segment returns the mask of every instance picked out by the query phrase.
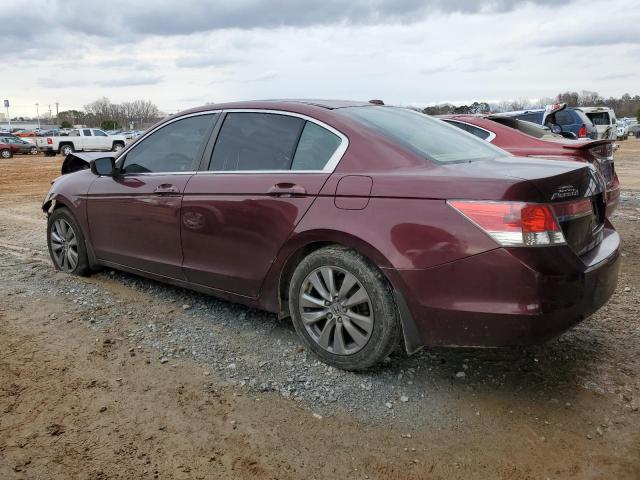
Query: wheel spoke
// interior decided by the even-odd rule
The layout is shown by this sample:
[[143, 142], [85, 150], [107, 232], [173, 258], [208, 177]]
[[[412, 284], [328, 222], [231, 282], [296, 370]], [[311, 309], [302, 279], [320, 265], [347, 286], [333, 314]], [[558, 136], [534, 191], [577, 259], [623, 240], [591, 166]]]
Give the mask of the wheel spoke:
[[331, 334], [336, 324], [335, 320], [331, 319], [326, 322], [324, 326], [320, 336], [318, 340], [319, 345], [323, 347], [324, 349], [328, 349], [330, 340]]
[[321, 281], [319, 272], [317, 271], [310, 275], [309, 280], [318, 293], [326, 300], [331, 300], [331, 296], [327, 291]]
[[343, 321], [344, 327], [347, 331], [355, 343], [360, 347], [364, 346], [368, 339], [368, 335], [364, 335], [353, 325], [349, 319]]
[[348, 318], [356, 325], [368, 333], [372, 331], [373, 323], [371, 317], [358, 314], [350, 310], [347, 314]]
[[346, 307], [352, 307], [356, 305], [360, 304], [364, 302], [368, 302], [369, 300], [368, 296], [365, 290], [362, 286], [359, 286], [359, 289], [352, 295], [345, 300], [343, 304]]
[[67, 268], [67, 256], [65, 252], [63, 251], [62, 250], [61, 257], [61, 263], [60, 265], [61, 269], [66, 270]]
[[69, 243], [73, 238], [75, 238], [75, 233], [71, 227], [71, 226], [67, 224], [66, 238]]
[[64, 256], [65, 256], [63, 249], [60, 249], [58, 254], [55, 254], [56, 262], [60, 268], [62, 268]]
[[328, 310], [319, 310], [321, 311], [307, 312], [302, 313], [302, 317], [303, 321], [306, 325], [311, 325], [326, 317], [329, 312]]
[[78, 255], [76, 251], [72, 249], [68, 249], [67, 254], [67, 262], [71, 270], [75, 269], [77, 265], [78, 261]]
[[333, 340], [333, 353], [338, 354], [346, 354], [346, 348], [344, 336], [343, 323], [337, 323], [335, 329]]
[[325, 301], [321, 299], [317, 298], [306, 293], [301, 296], [300, 306], [308, 308], [316, 308], [320, 307], [325, 308]]
[[62, 244], [63, 240], [55, 230], [55, 227], [54, 227], [51, 232], [51, 239], [52, 243], [61, 244]]
[[349, 292], [357, 282], [357, 280], [354, 275], [347, 273], [344, 278], [339, 291], [338, 295], [340, 299], [344, 299]]
[[334, 271], [330, 267], [325, 267], [320, 270], [321, 275], [327, 288], [331, 298], [337, 296], [337, 292], [335, 284]]

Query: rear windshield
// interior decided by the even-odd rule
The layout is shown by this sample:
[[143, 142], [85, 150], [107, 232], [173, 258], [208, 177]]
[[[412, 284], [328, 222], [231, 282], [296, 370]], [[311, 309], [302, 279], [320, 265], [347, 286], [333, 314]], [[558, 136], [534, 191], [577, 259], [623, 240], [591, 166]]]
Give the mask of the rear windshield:
[[387, 137], [411, 149], [420, 155], [431, 160], [442, 163], [465, 162], [509, 156], [510, 154], [456, 127], [430, 117], [424, 114], [402, 108], [378, 106], [368, 106], [364, 107], [350, 107], [338, 109], [335, 111], [355, 120], [364, 125], [378, 131]]
[[609, 114], [606, 112], [595, 112], [591, 113], [585, 113], [595, 126], [609, 126], [611, 122], [610, 121]]

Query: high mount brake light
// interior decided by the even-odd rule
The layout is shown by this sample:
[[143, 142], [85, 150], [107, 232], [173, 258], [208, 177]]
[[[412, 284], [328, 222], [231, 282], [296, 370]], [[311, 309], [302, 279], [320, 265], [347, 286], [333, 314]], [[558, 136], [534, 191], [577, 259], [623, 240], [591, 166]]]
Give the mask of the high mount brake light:
[[553, 211], [549, 205], [533, 203], [451, 200], [447, 203], [483, 230], [502, 246], [538, 246], [561, 245], [566, 243], [565, 239]]

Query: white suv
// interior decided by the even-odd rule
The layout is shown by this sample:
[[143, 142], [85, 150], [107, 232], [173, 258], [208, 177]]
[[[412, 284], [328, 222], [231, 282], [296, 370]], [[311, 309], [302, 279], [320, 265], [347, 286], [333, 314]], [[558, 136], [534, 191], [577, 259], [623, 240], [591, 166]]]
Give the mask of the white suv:
[[596, 128], [598, 133], [598, 139], [617, 139], [617, 126], [616, 128], [617, 121], [615, 113], [613, 109], [606, 107], [576, 107], [577, 110], [582, 110], [592, 122]]

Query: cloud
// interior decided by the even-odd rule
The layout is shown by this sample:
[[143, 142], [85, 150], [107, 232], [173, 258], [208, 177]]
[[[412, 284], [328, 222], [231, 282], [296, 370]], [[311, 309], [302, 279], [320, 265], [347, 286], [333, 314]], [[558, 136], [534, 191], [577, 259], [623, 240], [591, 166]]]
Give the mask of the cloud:
[[190, 56], [179, 58], [175, 61], [175, 65], [180, 68], [197, 68], [220, 67], [236, 63], [240, 60], [239, 59], [225, 58], [217, 57], [213, 55], [202, 55], [198, 56]]
[[130, 76], [128, 77], [117, 77], [110, 79], [103, 79], [95, 81], [95, 84], [102, 87], [125, 87], [138, 86], [155, 85], [161, 82], [163, 77], [159, 76]]

